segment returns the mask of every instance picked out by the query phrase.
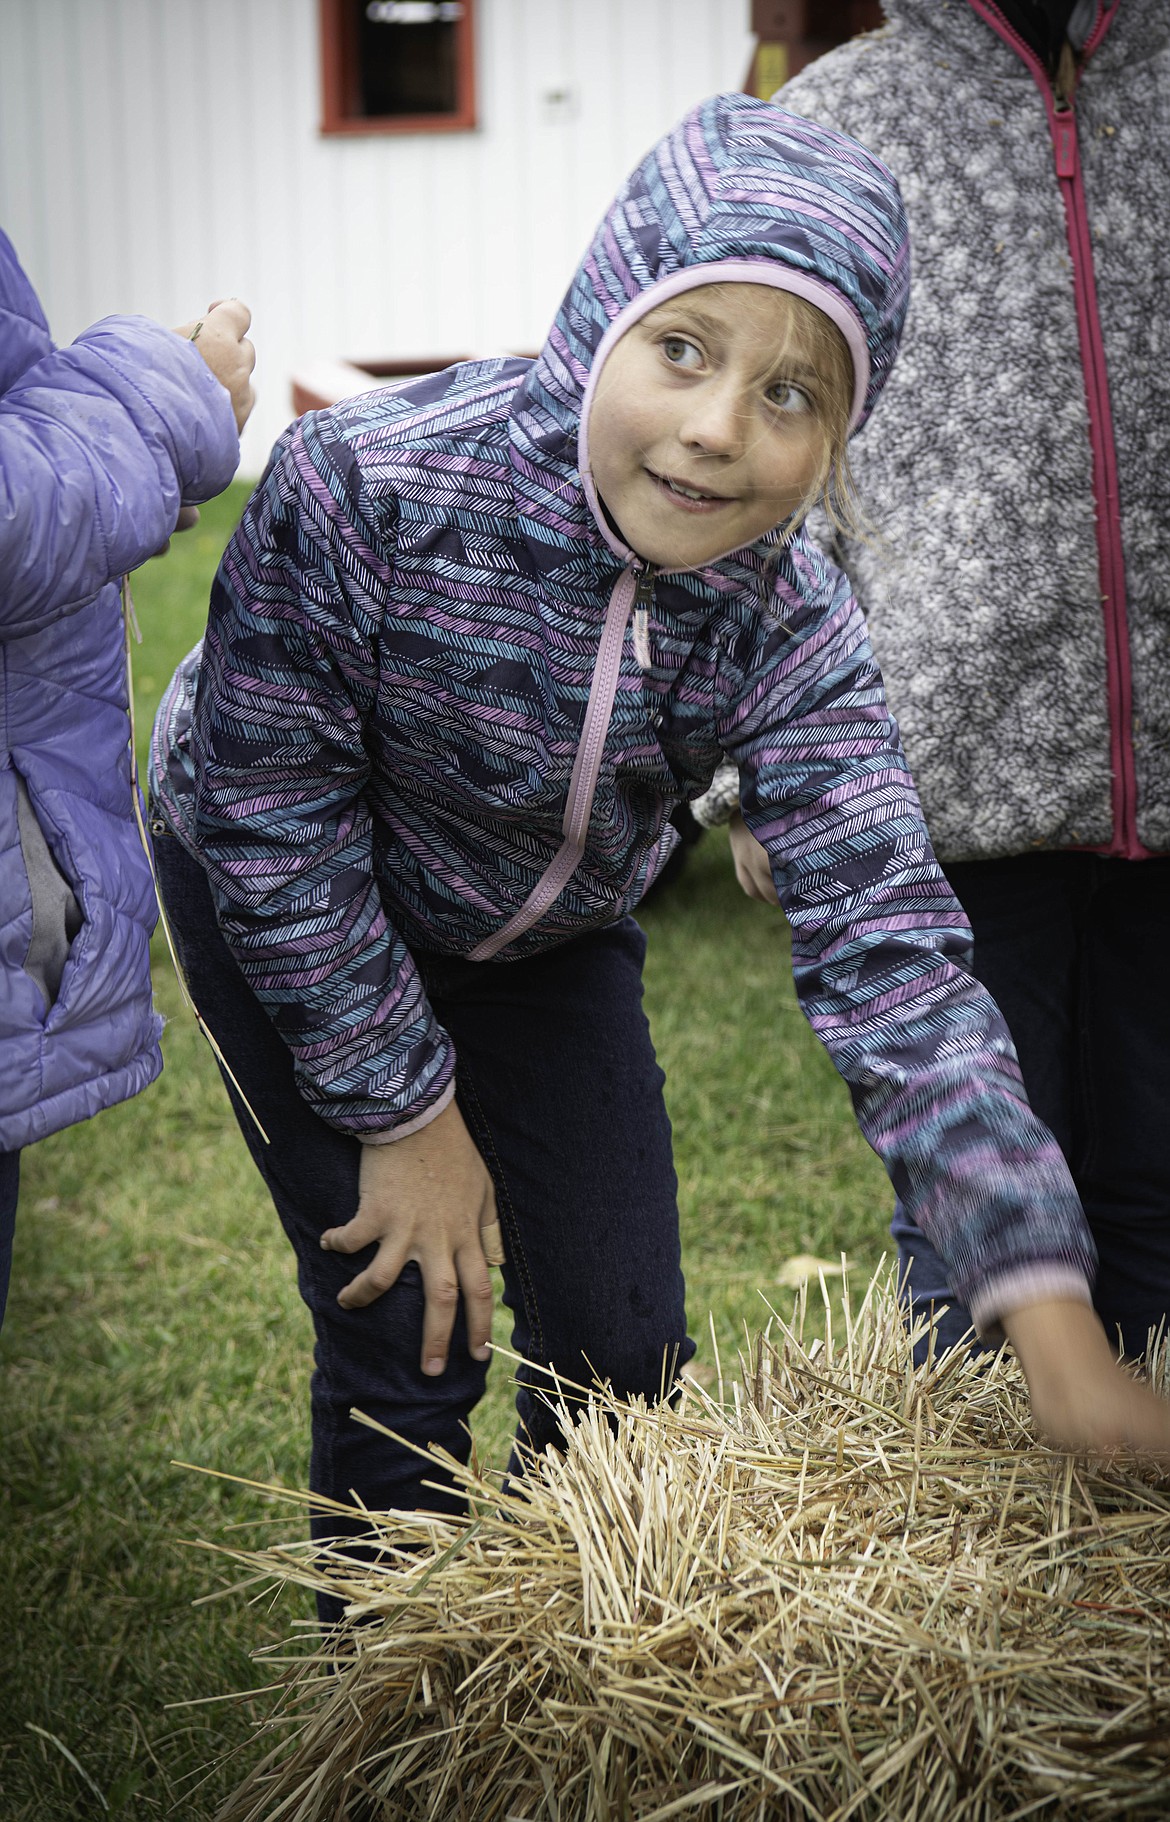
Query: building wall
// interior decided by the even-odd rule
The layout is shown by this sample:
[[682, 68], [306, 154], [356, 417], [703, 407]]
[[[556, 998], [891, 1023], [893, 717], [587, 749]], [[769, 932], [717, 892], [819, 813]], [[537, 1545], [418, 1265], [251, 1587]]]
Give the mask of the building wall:
[[598, 216], [628, 168], [689, 104], [707, 93], [742, 86], [752, 55], [748, 0], [478, 0], [478, 127], [473, 133], [321, 138], [316, 0], [0, 0], [0, 217], [41, 294], [54, 334], [62, 342], [104, 313], [135, 309], [172, 323], [195, 316], [214, 296], [239, 294], [254, 308], [258, 406], [245, 438], [244, 472], [256, 473], [291, 412], [290, 375], [315, 357], [384, 358], [490, 352], [537, 347]]

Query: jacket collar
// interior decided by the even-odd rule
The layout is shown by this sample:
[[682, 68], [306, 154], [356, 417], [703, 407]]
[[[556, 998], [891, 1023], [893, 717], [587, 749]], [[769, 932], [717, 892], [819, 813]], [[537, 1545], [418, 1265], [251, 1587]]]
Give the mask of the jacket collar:
[[[890, 21], [943, 41], [949, 54], [957, 53], [992, 66], [1000, 76], [1024, 68], [1008, 44], [1001, 40], [972, 8], [969, 0], [883, 0], [883, 9]], [[1140, 63], [1170, 48], [1170, 9], [1165, 0], [1097, 0], [1096, 22], [1090, 30], [1090, 43], [1097, 42], [1090, 60], [1097, 77], [1128, 63]], [[1108, 25], [1103, 37], [1100, 33], [1102, 23]]]

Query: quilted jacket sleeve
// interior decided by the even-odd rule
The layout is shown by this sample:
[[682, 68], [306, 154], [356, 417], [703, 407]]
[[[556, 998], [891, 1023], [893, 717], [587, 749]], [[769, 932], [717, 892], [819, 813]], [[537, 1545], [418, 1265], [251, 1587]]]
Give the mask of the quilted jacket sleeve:
[[294, 429], [246, 510], [216, 575], [192, 727], [196, 842], [215, 897], [220, 927], [246, 979], [291, 1051], [300, 1092], [322, 1119], [362, 1139], [402, 1137], [440, 1113], [454, 1094], [454, 1047], [435, 1019], [409, 952], [384, 912], [375, 876], [372, 820], [365, 794], [371, 764], [363, 737], [377, 698], [377, 639], [390, 572], [383, 552], [388, 514], [373, 529], [363, 515], [360, 476], [327, 455], [314, 413]]
[[998, 1319], [1012, 1308], [1044, 1295], [1088, 1299], [1096, 1255], [1074, 1186], [1056, 1142], [1028, 1107], [1008, 1030], [989, 995], [968, 969], [971, 930], [934, 856], [860, 613], [842, 576], [833, 596], [817, 610], [791, 603], [794, 637], [772, 633], [748, 656], [722, 731], [723, 747], [739, 766], [745, 822], [766, 848], [791, 929], [794, 972], [801, 1006], [848, 1085], [861, 1129], [886, 1166], [897, 1192], [947, 1264], [950, 1281], [985, 1334], [996, 1335]]
[[94, 325], [69, 347], [47, 350], [19, 373], [0, 399], [0, 638], [24, 637], [88, 603], [106, 584], [153, 556], [174, 529], [180, 504], [207, 500], [227, 486], [238, 461], [238, 438], [229, 396], [194, 348], [160, 325], [141, 317], [110, 317]]

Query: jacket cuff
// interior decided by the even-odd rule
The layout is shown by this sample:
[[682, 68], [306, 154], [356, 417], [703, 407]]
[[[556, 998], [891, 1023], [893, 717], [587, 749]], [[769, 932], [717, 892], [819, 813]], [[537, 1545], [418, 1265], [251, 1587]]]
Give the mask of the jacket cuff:
[[440, 1115], [454, 1099], [455, 1083], [453, 1077], [438, 1098], [419, 1114], [390, 1129], [356, 1135], [362, 1144], [375, 1146], [392, 1143], [422, 1129]]
[[1091, 1286], [1084, 1273], [1075, 1266], [1060, 1260], [1041, 1260], [1014, 1268], [997, 1276], [982, 1286], [977, 1296], [972, 1297], [969, 1306], [974, 1325], [981, 1340], [996, 1347], [1006, 1339], [1002, 1324], [1003, 1317], [1029, 1304], [1044, 1301], [1076, 1301], [1092, 1304]]

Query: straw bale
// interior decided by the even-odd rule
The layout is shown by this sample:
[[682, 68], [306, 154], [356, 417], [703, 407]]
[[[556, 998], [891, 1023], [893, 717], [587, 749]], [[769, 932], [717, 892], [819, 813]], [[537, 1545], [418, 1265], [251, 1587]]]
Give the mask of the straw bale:
[[[1008, 1352], [978, 1362], [958, 1353], [915, 1370], [888, 1276], [880, 1277], [825, 1341], [803, 1341], [803, 1301], [791, 1327], [774, 1320], [714, 1395], [691, 1383], [673, 1407], [618, 1403], [599, 1390], [576, 1418], [564, 1407], [565, 1452], [536, 1461], [522, 1484], [502, 1489], [474, 1467], [462, 1473], [472, 1509], [465, 1522], [403, 1514], [374, 1518], [376, 1561], [298, 1544], [236, 1556], [254, 1580], [291, 1579], [344, 1597], [350, 1622], [336, 1638], [283, 1653], [268, 1752], [220, 1814], [231, 1822], [664, 1822], [674, 1817], [730, 1822], [998, 1822], [1027, 1816], [1164, 1817], [1170, 1813], [1170, 1492], [1133, 1467], [1068, 1458], [1033, 1443], [1022, 1376]], [[1164, 1345], [1149, 1370], [1168, 1386]]]

